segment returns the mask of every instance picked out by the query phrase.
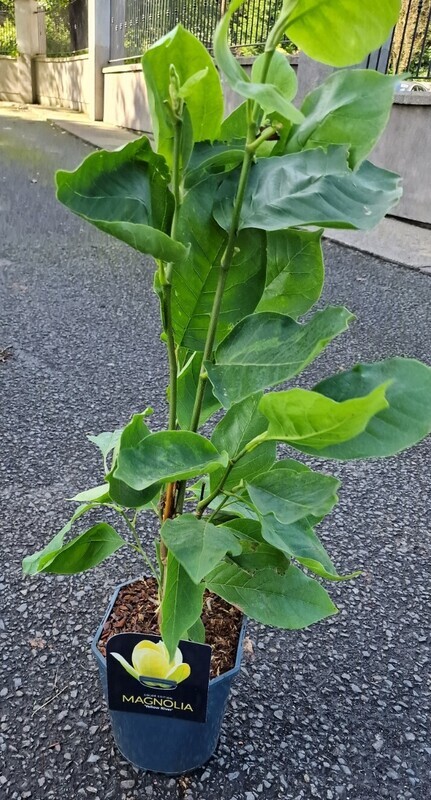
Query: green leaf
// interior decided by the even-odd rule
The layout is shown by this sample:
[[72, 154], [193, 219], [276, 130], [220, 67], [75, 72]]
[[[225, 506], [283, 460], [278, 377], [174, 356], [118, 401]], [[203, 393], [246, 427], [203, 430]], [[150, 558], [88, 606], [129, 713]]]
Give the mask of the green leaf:
[[24, 575], [34, 575], [41, 571], [44, 565], [48, 563], [62, 547], [65, 537], [72, 527], [73, 523], [95, 506], [91, 503], [85, 504], [78, 507], [72, 517], [44, 548], [23, 559], [22, 567]]
[[268, 312], [252, 315], [241, 321], [221, 343], [217, 349], [215, 356], [215, 365], [207, 361], [206, 366], [216, 396], [225, 408], [256, 392], [278, 384], [298, 374], [313, 361], [333, 338], [347, 329], [348, 323], [354, 318], [346, 308], [329, 307], [322, 311], [318, 311], [307, 323], [299, 324], [287, 316]]
[[321, 585], [303, 574], [303, 573], [292, 564], [284, 574], [280, 574], [268, 568], [250, 574], [233, 563], [226, 563], [215, 569], [207, 578], [206, 582], [209, 589], [240, 609], [247, 615], [261, 623], [286, 629], [300, 629], [336, 613], [337, 609]]
[[326, 447], [319, 451], [318, 456], [347, 460], [361, 458], [379, 458], [393, 455], [412, 446], [427, 436], [431, 431], [431, 368], [415, 359], [393, 358], [374, 364], [359, 364], [349, 371], [343, 372], [325, 380], [314, 387], [314, 391], [339, 402], [366, 395], [383, 383], [389, 383], [386, 394], [389, 405], [370, 420], [363, 433], [345, 443]]
[[137, 250], [167, 260], [181, 258], [185, 251], [184, 246], [170, 239], [167, 233], [173, 213], [174, 201], [168, 187], [169, 176], [164, 159], [153, 153], [148, 139], [143, 137], [114, 152], [98, 151], [88, 156], [74, 172], [60, 171], [56, 172], [57, 198], [73, 212], [102, 230], [125, 242]]
[[204, 519], [197, 519], [192, 513], [186, 513], [173, 520], [167, 520], [162, 527], [162, 539], [195, 584], [199, 584], [202, 580], [214, 567], [218, 565], [228, 552], [234, 555], [240, 555], [241, 547], [236, 536], [227, 529], [221, 526], [217, 527]]
[[102, 230], [125, 242], [140, 252], [168, 261], [174, 261], [182, 257], [186, 251], [184, 245], [171, 239], [168, 233], [174, 206], [173, 197], [168, 187], [169, 175], [164, 159], [154, 153], [147, 137], [143, 137], [113, 152], [98, 151], [89, 155], [74, 172], [60, 171], [56, 172], [57, 198], [73, 212]]
[[284, 553], [268, 544], [264, 542], [256, 545], [243, 542], [243, 551], [241, 555], [235, 556], [232, 560], [243, 569], [249, 572], [253, 572], [267, 568], [271, 568], [280, 572], [286, 572], [290, 565], [290, 559], [287, 558]]
[[[140, 491], [136, 491], [125, 483], [114, 476], [118, 454], [110, 472], [107, 476], [107, 480], [109, 484], [109, 493], [112, 500], [122, 506], [128, 508], [141, 508], [148, 504], [156, 495], [161, 490], [161, 484], [157, 482]], [[124, 429], [120, 438], [118, 453], [119, 451], [135, 447], [148, 436], [151, 432], [144, 420], [148, 415], [148, 411], [138, 414], [133, 415], [132, 419]]]
[[259, 409], [270, 422], [264, 438], [287, 442], [300, 450], [305, 446], [307, 452], [315, 451], [317, 455], [322, 448], [350, 440], [364, 431], [371, 418], [388, 406], [385, 394], [389, 384], [385, 383], [363, 397], [338, 402], [316, 392], [297, 388], [288, 391], [268, 394], [261, 399]]
[[246, 140], [248, 122], [247, 115], [247, 102], [245, 101], [232, 111], [224, 120], [222, 124], [219, 136], [220, 140], [229, 143], [233, 143]]
[[116, 479], [112, 473], [108, 476], [109, 484], [109, 494], [114, 502], [125, 508], [135, 509], [147, 507], [161, 490], [162, 484], [158, 482], [152, 484], [146, 488], [140, 491], [135, 490], [127, 485], [124, 481]]
[[261, 528], [261, 524], [258, 519], [237, 518], [229, 520], [229, 522], [223, 524], [223, 527], [227, 527], [229, 531], [233, 531], [241, 540], [249, 540], [260, 544], [264, 541], [262, 537]]
[[[188, 257], [175, 264], [172, 275], [172, 316], [176, 342], [192, 350], [203, 351], [219, 275], [221, 258], [227, 244], [227, 235], [215, 222], [212, 215], [214, 198], [220, 178], [213, 178], [197, 185], [187, 193], [178, 218], [177, 236], [186, 244], [192, 244]], [[236, 250], [228, 274], [219, 317], [216, 341], [220, 341], [229, 331], [234, 324], [253, 311], [260, 299], [264, 288], [266, 263], [266, 246], [265, 235], [259, 231], [247, 231], [236, 238]]]
[[382, 0], [377, 4], [372, 0], [341, 0], [301, 0], [285, 0], [285, 6], [287, 11], [286, 34], [305, 54], [318, 61], [337, 67], [341, 67], [359, 63], [372, 51], [379, 48], [389, 36], [398, 19], [400, 8], [400, 0]]
[[273, 514], [267, 514], [261, 518], [262, 524], [261, 531], [263, 538], [275, 548], [285, 553], [287, 557], [293, 558], [314, 573], [327, 580], [336, 581], [346, 580], [356, 577], [361, 573], [356, 572], [346, 575], [339, 575], [334, 565], [307, 519], [299, 520], [292, 524], [281, 523]]
[[312, 231], [286, 229], [267, 233], [267, 264], [265, 289], [255, 311], [272, 311], [288, 315], [294, 319], [306, 313], [320, 297], [324, 280], [324, 268], [321, 244], [322, 230]]
[[120, 450], [114, 476], [135, 490], [142, 490], [160, 481], [167, 483], [190, 478], [217, 468], [220, 464], [226, 466], [226, 456], [219, 453], [211, 442], [198, 434], [186, 431], [162, 431], [148, 436], [135, 447]]
[[248, 492], [253, 503], [262, 517], [271, 513], [282, 523], [291, 524], [310, 515], [323, 516], [329, 513], [338, 500], [336, 493], [341, 483], [335, 478], [311, 471], [297, 473], [287, 469], [279, 469], [259, 476], [247, 484]]
[[[398, 202], [402, 193], [399, 175], [376, 167], [369, 162], [364, 162], [355, 173], [348, 168], [348, 148], [330, 145], [326, 150], [318, 148], [275, 158], [262, 158], [252, 167], [240, 216], [239, 229], [256, 228], [271, 231], [297, 226], [310, 225], [367, 230], [375, 226]], [[214, 218], [223, 229], [228, 230], [231, 223], [232, 210], [236, 189], [236, 174], [232, 173], [220, 186], [214, 209]]]
[[185, 188], [188, 190], [197, 184], [213, 175], [221, 176], [236, 168], [242, 161], [244, 157], [244, 148], [237, 145], [232, 146], [227, 144], [205, 142], [196, 145], [190, 159], [185, 177]]
[[[293, 100], [297, 93], [298, 87], [298, 83], [296, 73], [285, 54], [276, 50], [272, 56], [265, 80], [265, 84], [269, 84], [276, 87], [284, 98], [289, 101]], [[255, 60], [252, 67], [251, 76], [252, 81], [256, 83], [261, 82], [266, 62], [266, 54], [262, 52]], [[276, 109], [263, 106], [264, 111], [268, 113]]]
[[49, 558], [39, 563], [39, 568], [35, 571], [40, 572], [60, 574], [75, 574], [93, 568], [114, 553], [126, 543], [109, 524], [101, 522], [95, 525], [64, 546], [50, 553]]
[[71, 498], [72, 501], [83, 503], [99, 503], [101, 504], [110, 502], [109, 488], [105, 482], [104, 484], [97, 486], [79, 493]]
[[[211, 440], [215, 447], [221, 452], [226, 451], [231, 459], [235, 459], [248, 443], [257, 436], [265, 431], [267, 427], [266, 418], [259, 412], [259, 403], [262, 397], [262, 393], [257, 393], [232, 406], [215, 428]], [[258, 474], [268, 471], [275, 461], [276, 453], [275, 445], [266, 442], [245, 455], [234, 465], [224, 485], [225, 490], [237, 486], [241, 480], [250, 480]], [[213, 472], [210, 477], [210, 491], [214, 490], [220, 481], [224, 471], [219, 469]]]
[[204, 584], [196, 585], [190, 578], [171, 552], [168, 552], [167, 565], [167, 576], [165, 590], [161, 608], [162, 617], [161, 632], [163, 640], [168, 650], [171, 660], [173, 658], [180, 639], [187, 637], [187, 633], [195, 624], [200, 617], [202, 612]]
[[190, 118], [193, 138], [195, 142], [215, 139], [219, 131], [223, 113], [223, 98], [219, 75], [205, 46], [191, 33], [178, 24], [175, 28], [147, 49], [142, 59], [142, 66], [151, 114], [157, 151], [165, 156], [169, 163], [172, 163], [173, 141], [173, 119], [168, 106], [170, 99], [169, 87], [171, 64], [175, 67], [186, 103], [186, 107]]
[[189, 629], [187, 632], [187, 638], [191, 641], [203, 644], [205, 644], [206, 633], [204, 625], [200, 617]]
[[[231, 0], [228, 9], [217, 26], [214, 37], [214, 55], [217, 64], [226, 77], [228, 84], [236, 93], [245, 98], [257, 101], [262, 108], [269, 112], [277, 112], [285, 119], [300, 123], [302, 119], [302, 113], [290, 102], [289, 94], [287, 98], [282, 90], [278, 86], [278, 80], [275, 85], [269, 81], [264, 83], [252, 82], [247, 74], [233, 55], [229, 46], [229, 29], [232, 16], [245, 0]], [[285, 78], [283, 73], [283, 87], [285, 84]]]
[[[189, 429], [191, 421], [202, 362], [202, 353], [195, 352], [190, 355], [188, 360], [178, 375], [177, 384], [177, 416], [179, 424], [182, 429]], [[199, 427], [205, 423], [220, 407], [220, 402], [214, 397], [210, 382], [206, 381], [203, 400], [199, 422]]]
[[334, 144], [349, 146], [349, 164], [352, 169], [358, 166], [371, 151], [383, 132], [389, 119], [394, 93], [399, 77], [395, 75], [387, 75], [370, 70], [343, 70], [334, 72], [318, 87], [306, 96], [301, 109], [305, 118], [301, 124], [295, 127], [288, 141], [285, 152], [292, 153], [311, 148], [324, 147]]
[[138, 413], [133, 415], [129, 423], [123, 428], [120, 439], [120, 448], [124, 448], [136, 446], [141, 441], [148, 436], [151, 432], [144, 420], [149, 416], [148, 411], [144, 411], [143, 413]]
[[97, 435], [87, 435], [87, 439], [98, 447], [102, 454], [103, 458], [106, 464], [106, 459], [109, 454], [116, 446], [120, 439], [123, 429], [117, 429], [112, 432], [103, 432]]

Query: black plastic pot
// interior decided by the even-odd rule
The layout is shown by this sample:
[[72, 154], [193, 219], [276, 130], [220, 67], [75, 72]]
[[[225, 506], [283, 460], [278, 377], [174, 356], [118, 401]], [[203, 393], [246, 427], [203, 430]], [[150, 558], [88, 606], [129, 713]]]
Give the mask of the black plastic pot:
[[[207, 720], [203, 723], [179, 719], [129, 712], [109, 710], [115, 742], [120, 751], [127, 760], [140, 769], [174, 775], [185, 773], [205, 764], [215, 751], [232, 682], [239, 671], [246, 625], [244, 618], [240, 634], [235, 665], [230, 671], [210, 681], [208, 695]], [[112, 609], [120, 589], [129, 584], [127, 582], [117, 586], [110, 600], [107, 610], [92, 642], [92, 651], [97, 661], [105, 699], [108, 700], [106, 659], [102, 655], [97, 647], [104, 624]]]

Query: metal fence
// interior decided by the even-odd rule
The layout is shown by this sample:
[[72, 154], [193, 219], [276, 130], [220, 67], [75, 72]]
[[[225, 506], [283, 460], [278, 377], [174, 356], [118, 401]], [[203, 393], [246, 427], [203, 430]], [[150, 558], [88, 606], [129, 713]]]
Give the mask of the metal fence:
[[88, 47], [88, 17], [87, 0], [60, 0], [56, 3], [45, 3], [41, 0], [38, 12], [44, 14], [46, 30], [46, 48], [48, 56], [71, 55], [78, 52], [86, 51]]
[[404, 0], [403, 7], [399, 22], [394, 30], [392, 41], [390, 64], [390, 70], [396, 73], [408, 72], [411, 77], [417, 80], [431, 80], [431, 0]]
[[387, 42], [380, 49], [369, 56], [365, 63], [366, 67], [393, 74], [407, 73], [410, 78], [416, 81], [425, 80], [431, 80], [431, 0], [404, 0], [400, 17], [398, 23]]
[[[111, 32], [110, 61], [120, 61], [142, 55], [148, 47], [173, 28], [180, 22], [200, 39], [205, 46], [211, 49], [214, 30], [228, 4], [227, 0], [111, 0]], [[231, 26], [230, 41], [232, 48], [240, 54], [252, 54], [260, 52], [282, 4], [282, 0], [250, 0], [236, 14]]]
[[0, 2], [0, 55], [15, 56], [17, 51], [16, 33], [13, 7]]

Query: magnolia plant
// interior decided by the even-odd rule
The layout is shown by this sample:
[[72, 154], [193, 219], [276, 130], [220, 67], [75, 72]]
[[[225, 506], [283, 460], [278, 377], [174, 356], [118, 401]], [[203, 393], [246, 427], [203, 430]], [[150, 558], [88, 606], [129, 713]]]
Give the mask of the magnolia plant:
[[[128, 543], [143, 558], [158, 584], [160, 629], [167, 652], [159, 653], [164, 677], [175, 674], [178, 640], [205, 641], [201, 616], [204, 590], [208, 589], [262, 623], [292, 630], [307, 626], [337, 612], [321, 581], [340, 581], [353, 575], [339, 575], [314, 529], [336, 504], [339, 481], [294, 459], [295, 451], [315, 458], [343, 460], [389, 456], [413, 445], [431, 431], [431, 369], [414, 359], [395, 358], [358, 366], [324, 379], [312, 389], [286, 388], [354, 319], [345, 307], [328, 307], [309, 314], [321, 293], [325, 273], [321, 247], [322, 227], [369, 230], [391, 210], [400, 197], [399, 177], [366, 161], [387, 122], [397, 78], [362, 69], [350, 69], [387, 38], [399, 12], [399, 0], [324, 0], [286, 0], [250, 75], [237, 63], [228, 46], [229, 23], [244, 0], [232, 0], [214, 35], [214, 60], [201, 43], [180, 25], [146, 51], [142, 63], [155, 136], [151, 141], [145, 136], [114, 152], [94, 152], [74, 171], [57, 173], [58, 198], [74, 213], [155, 260], [154, 290], [159, 300], [169, 371], [167, 430], [151, 432], [151, 409], [135, 414], [124, 428], [89, 438], [101, 449], [104, 465], [103, 483], [72, 498], [80, 504], [69, 522], [44, 549], [24, 559], [24, 573], [74, 573], [92, 568]], [[296, 74], [277, 46], [286, 33], [305, 54], [337, 68], [296, 107]], [[65, 542], [72, 525], [92, 509], [105, 507], [117, 513], [126, 527], [124, 535], [102, 521]], [[149, 511], [156, 513], [161, 527], [154, 554], [146, 551], [140, 537], [140, 520]], [[225, 120], [221, 78], [243, 101]], [[277, 443], [290, 447], [290, 457], [276, 458]], [[217, 413], [210, 437], [198, 432]]]

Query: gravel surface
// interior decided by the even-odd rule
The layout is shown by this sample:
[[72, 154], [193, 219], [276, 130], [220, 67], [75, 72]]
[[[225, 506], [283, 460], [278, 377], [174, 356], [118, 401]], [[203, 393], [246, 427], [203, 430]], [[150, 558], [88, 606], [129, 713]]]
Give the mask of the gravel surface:
[[[96, 570], [81, 576], [22, 579], [20, 559], [50, 539], [71, 513], [65, 498], [100, 481], [100, 460], [85, 435], [113, 428], [149, 403], [156, 409], [153, 425], [164, 424], [165, 354], [157, 335], [159, 315], [151, 289], [152, 265], [71, 215], [55, 202], [52, 178], [55, 167], [73, 167], [90, 149], [46, 124], [0, 118], [0, 279], [1, 307], [0, 350], [12, 345], [12, 357], [0, 363], [2, 546], [0, 629], [2, 673], [0, 705], [1, 798], [43, 800], [182, 798], [205, 800], [307, 799], [340, 800], [424, 800], [429, 797], [431, 750], [428, 672], [430, 649], [429, 441], [393, 460], [324, 466], [343, 480], [340, 505], [322, 527], [322, 537], [340, 570], [364, 567], [365, 575], [353, 583], [335, 586], [331, 591], [342, 613], [305, 632], [286, 633], [250, 624], [248, 653], [232, 696], [216, 755], [205, 767], [180, 780], [136, 772], [115, 750], [89, 644], [115, 583], [139, 574], [139, 564], [122, 551]], [[331, 244], [327, 246], [327, 301], [344, 303], [358, 315], [358, 322], [307, 371], [305, 384], [362, 359], [378, 359], [395, 353], [429, 360], [431, 278]]]

